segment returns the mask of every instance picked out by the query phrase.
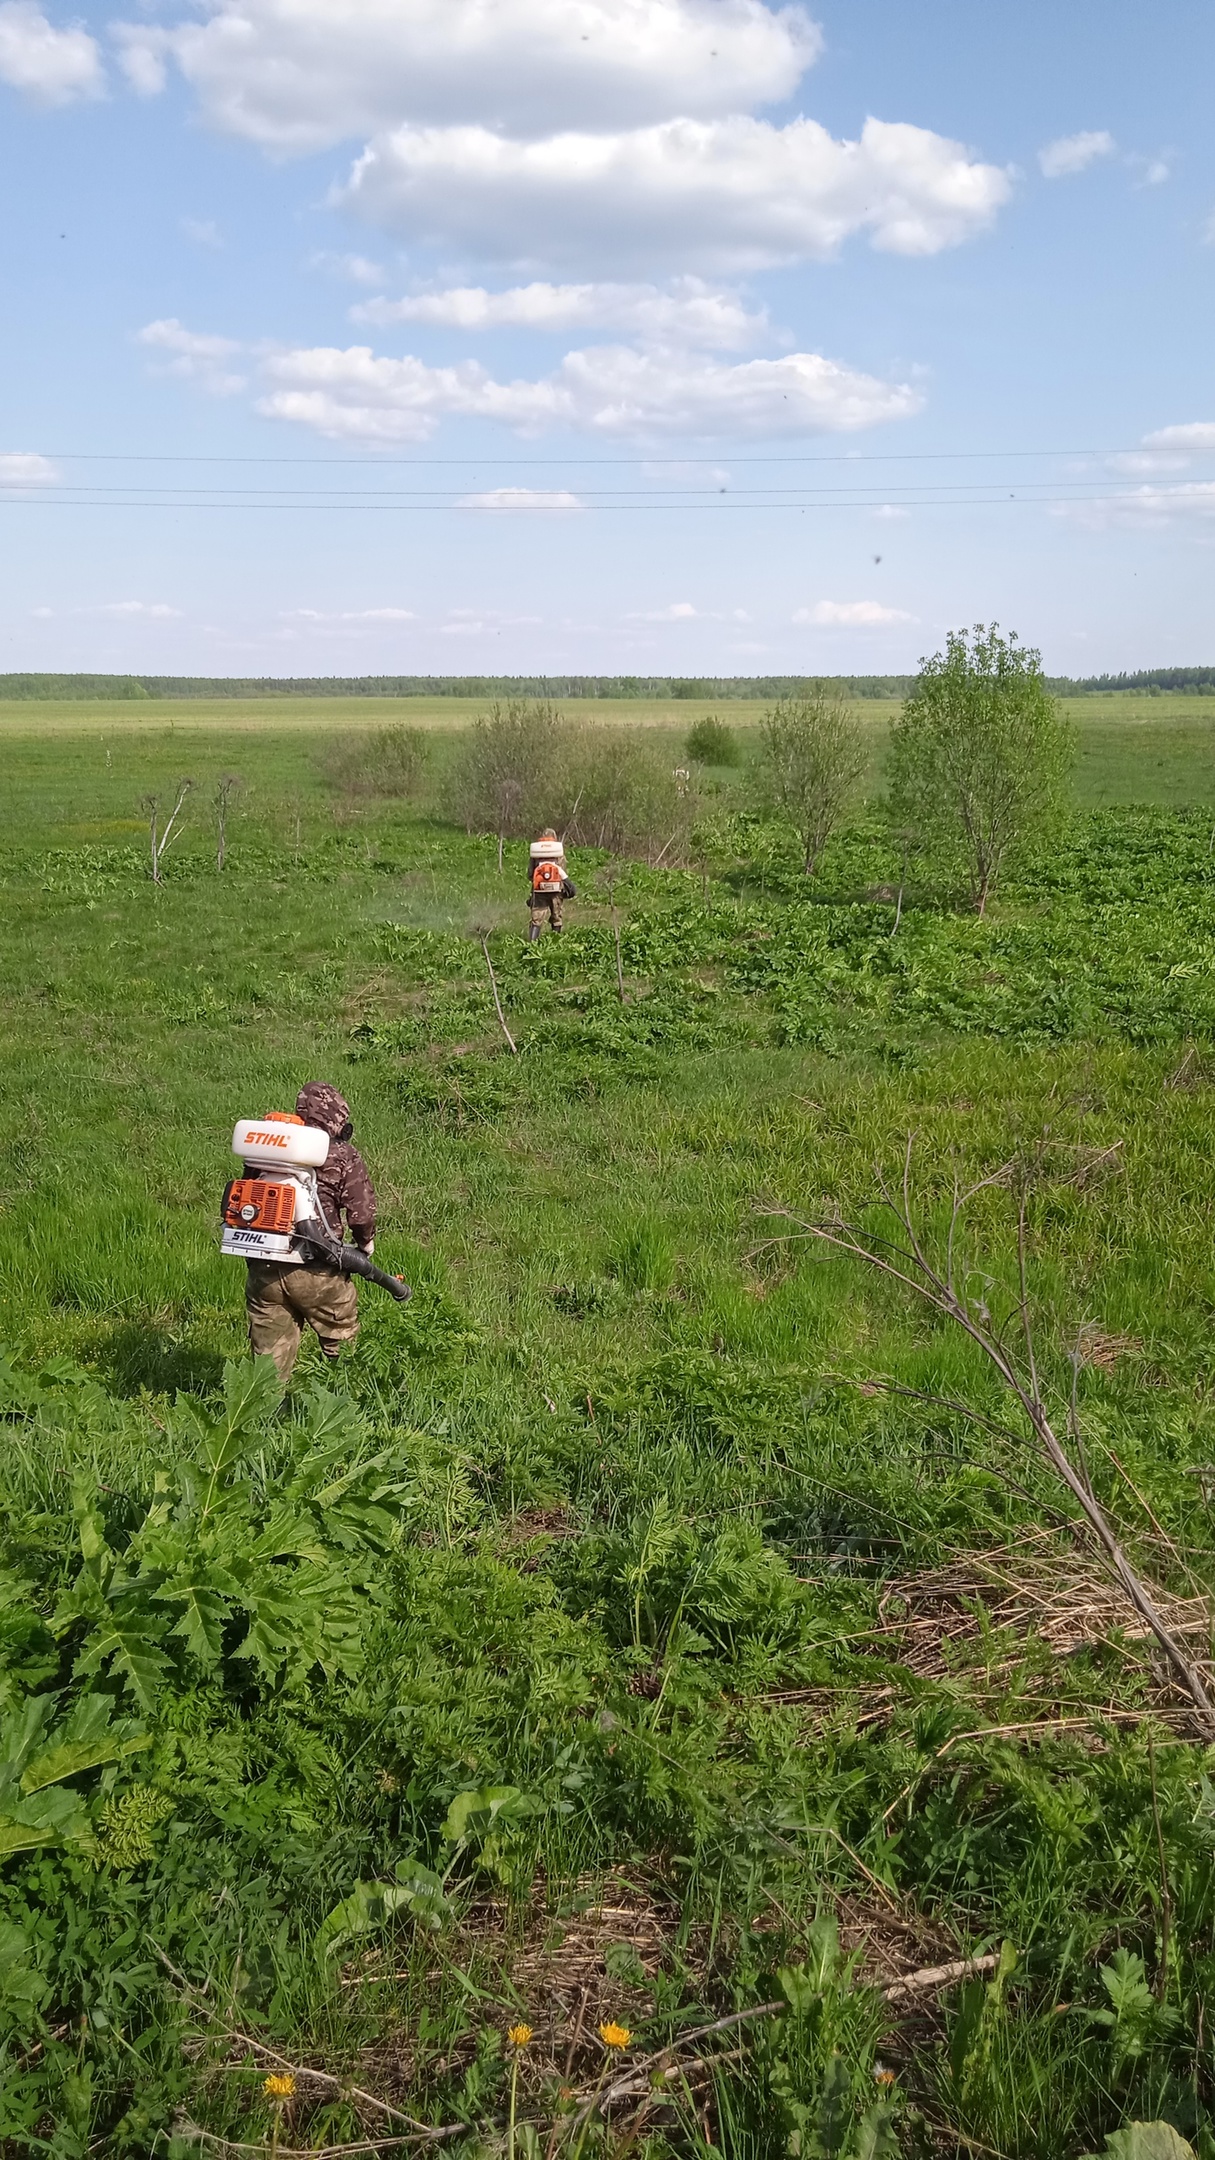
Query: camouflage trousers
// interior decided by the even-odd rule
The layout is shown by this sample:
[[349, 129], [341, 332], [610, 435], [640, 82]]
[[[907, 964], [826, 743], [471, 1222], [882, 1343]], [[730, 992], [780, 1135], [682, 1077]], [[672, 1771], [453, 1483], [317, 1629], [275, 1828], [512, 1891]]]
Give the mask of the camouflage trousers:
[[284, 1385], [290, 1378], [306, 1324], [313, 1328], [325, 1357], [336, 1360], [342, 1344], [353, 1341], [359, 1332], [356, 1283], [352, 1277], [329, 1265], [282, 1266], [262, 1261], [247, 1262], [246, 1305], [252, 1354], [272, 1356]]
[[542, 935], [546, 915], [553, 932], [561, 932], [563, 925], [563, 896], [559, 892], [549, 895], [534, 894], [531, 898], [529, 916], [529, 940], [535, 940]]

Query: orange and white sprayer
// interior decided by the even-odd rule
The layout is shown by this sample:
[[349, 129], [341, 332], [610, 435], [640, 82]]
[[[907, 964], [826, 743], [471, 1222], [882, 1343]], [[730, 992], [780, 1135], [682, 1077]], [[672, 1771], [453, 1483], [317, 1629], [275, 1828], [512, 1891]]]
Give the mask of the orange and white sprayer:
[[222, 1253], [300, 1266], [310, 1257], [296, 1240], [296, 1225], [317, 1220], [319, 1211], [315, 1172], [328, 1159], [330, 1135], [290, 1114], [277, 1112], [260, 1119], [237, 1120], [231, 1146], [247, 1170], [256, 1172], [231, 1181], [224, 1193]]
[[290, 1113], [275, 1112], [258, 1119], [237, 1120], [231, 1145], [247, 1174], [229, 1181], [223, 1196], [221, 1250], [224, 1254], [291, 1267], [323, 1260], [347, 1274], [358, 1275], [386, 1289], [399, 1303], [410, 1299], [411, 1289], [402, 1279], [380, 1270], [363, 1250], [342, 1240], [341, 1226], [329, 1224], [318, 1195], [316, 1172], [328, 1159], [330, 1135]]

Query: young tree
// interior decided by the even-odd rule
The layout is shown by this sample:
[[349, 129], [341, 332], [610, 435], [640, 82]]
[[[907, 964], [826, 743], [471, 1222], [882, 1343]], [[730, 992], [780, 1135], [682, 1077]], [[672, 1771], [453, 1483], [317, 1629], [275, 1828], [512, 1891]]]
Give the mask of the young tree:
[[464, 741], [453, 772], [450, 791], [454, 810], [469, 831], [496, 834], [498, 841], [498, 866], [501, 871], [504, 838], [524, 833], [535, 816], [550, 819], [552, 814], [540, 798], [557, 784], [557, 769], [563, 736], [562, 719], [550, 704], [529, 700], [510, 700], [504, 705], [496, 701], [488, 713], [478, 716]]
[[945, 650], [922, 662], [914, 689], [893, 729], [890, 765], [890, 808], [896, 823], [913, 833], [920, 845], [962, 861], [972, 904], [981, 916], [1007, 859], [1051, 823], [1060, 809], [1073, 754], [1072, 735], [1046, 685], [1039, 653], [1001, 635], [995, 624], [949, 634]]
[[217, 783], [215, 795], [213, 799], [217, 824], [217, 848], [216, 852], [217, 870], [222, 873], [225, 867], [227, 854], [227, 825], [229, 810], [242, 785], [239, 775], [229, 772], [221, 775]]
[[148, 818], [150, 843], [150, 872], [153, 883], [158, 886], [163, 884], [163, 857], [182, 830], [181, 818], [186, 800], [194, 785], [192, 779], [184, 778], [179, 783], [175, 802], [167, 817], [161, 823], [162, 801], [158, 793], [149, 793], [140, 798], [140, 804]]
[[690, 730], [686, 740], [686, 753], [692, 762], [708, 766], [735, 767], [741, 763], [741, 755], [737, 741], [731, 728], [718, 716], [710, 715], [697, 722]]
[[760, 721], [766, 782], [773, 804], [798, 834], [803, 849], [805, 874], [814, 874], [823, 850], [865, 765], [864, 735], [843, 696], [820, 686], [779, 701]]

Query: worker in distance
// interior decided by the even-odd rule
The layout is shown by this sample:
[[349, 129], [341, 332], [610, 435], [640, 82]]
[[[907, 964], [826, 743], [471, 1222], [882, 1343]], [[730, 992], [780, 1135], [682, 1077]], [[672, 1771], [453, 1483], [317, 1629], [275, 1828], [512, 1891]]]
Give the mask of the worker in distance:
[[272, 1357], [284, 1384], [290, 1380], [306, 1325], [315, 1332], [323, 1356], [332, 1363], [360, 1331], [356, 1275], [374, 1281], [401, 1301], [410, 1297], [409, 1287], [373, 1264], [378, 1203], [367, 1165], [354, 1144], [349, 1104], [335, 1086], [315, 1080], [299, 1090], [294, 1113], [272, 1112], [260, 1119], [237, 1121], [232, 1150], [242, 1157], [243, 1176], [229, 1184], [223, 1199], [223, 1252], [246, 1258], [246, 1303], [251, 1351]]
[[529, 852], [529, 910], [528, 943], [540, 939], [546, 924], [553, 933], [561, 933], [563, 926], [563, 900], [576, 897], [576, 889], [569, 877], [563, 841], [559, 840], [552, 828], [548, 828], [531, 844]]

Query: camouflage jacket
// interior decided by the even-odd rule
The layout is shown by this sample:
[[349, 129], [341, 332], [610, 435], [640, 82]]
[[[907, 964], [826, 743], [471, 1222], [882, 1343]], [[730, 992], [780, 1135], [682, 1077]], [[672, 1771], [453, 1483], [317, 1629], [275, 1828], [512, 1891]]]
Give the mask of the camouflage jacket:
[[316, 1172], [318, 1195], [323, 1213], [335, 1235], [340, 1237], [343, 1223], [348, 1225], [357, 1243], [365, 1247], [375, 1235], [377, 1208], [375, 1191], [363, 1156], [348, 1140], [337, 1137], [350, 1125], [349, 1105], [336, 1088], [326, 1083], [314, 1082], [300, 1091], [295, 1112], [309, 1125], [319, 1127], [330, 1134], [330, 1149], [325, 1163]]

